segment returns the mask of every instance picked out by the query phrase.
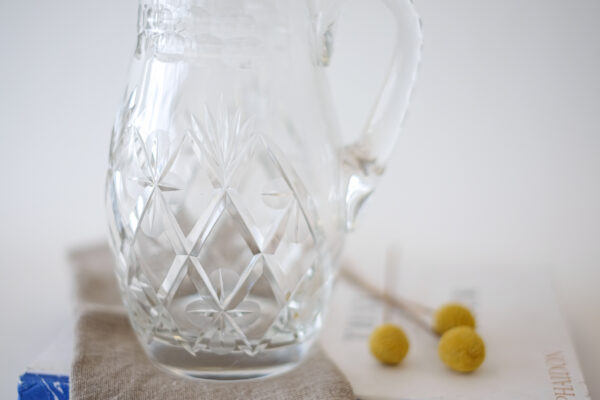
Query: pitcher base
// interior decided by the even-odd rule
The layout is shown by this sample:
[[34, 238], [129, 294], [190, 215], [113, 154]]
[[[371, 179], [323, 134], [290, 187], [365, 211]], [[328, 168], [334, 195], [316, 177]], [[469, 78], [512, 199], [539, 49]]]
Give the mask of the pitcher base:
[[275, 375], [289, 371], [301, 362], [311, 346], [312, 340], [263, 351], [253, 356], [243, 353], [237, 353], [221, 355], [200, 351], [194, 356], [179, 347], [154, 340], [146, 349], [151, 360], [160, 368], [180, 376], [196, 379], [217, 380], [242, 380], [262, 378]]

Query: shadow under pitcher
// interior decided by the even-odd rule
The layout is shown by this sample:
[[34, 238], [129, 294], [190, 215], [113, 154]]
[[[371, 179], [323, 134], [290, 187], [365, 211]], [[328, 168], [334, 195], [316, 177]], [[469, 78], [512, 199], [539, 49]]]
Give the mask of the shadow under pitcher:
[[112, 132], [106, 193], [110, 232], [120, 290], [133, 327], [149, 358], [161, 367], [183, 376], [214, 379], [239, 379], [260, 377], [288, 370], [300, 362], [317, 335], [336, 272], [345, 237], [365, 199], [372, 193], [402, 125], [420, 58], [421, 32], [419, 19], [410, 0], [383, 0], [397, 22], [396, 47], [383, 88], [360, 138], [355, 143], [344, 143], [335, 121], [326, 76], [331, 50], [333, 29], [341, 1], [332, 0], [140, 0], [137, 40], [125, 96]]

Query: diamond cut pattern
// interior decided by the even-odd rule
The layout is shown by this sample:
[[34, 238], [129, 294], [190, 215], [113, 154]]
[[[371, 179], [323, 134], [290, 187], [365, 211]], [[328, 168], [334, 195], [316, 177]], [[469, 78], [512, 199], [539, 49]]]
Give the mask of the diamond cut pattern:
[[240, 111], [230, 113], [222, 103], [215, 114], [206, 109], [202, 118], [190, 117], [190, 129], [179, 137], [164, 131], [154, 131], [144, 137], [132, 127], [130, 141], [122, 141], [127, 150], [118, 152], [128, 159], [117, 161], [114, 177], [119, 202], [129, 208], [127, 225], [133, 250], [133, 275], [130, 281], [132, 303], [141, 304], [130, 308], [137, 316], [141, 331], [164, 338], [167, 333], [191, 353], [202, 350], [224, 353], [240, 350], [253, 354], [270, 342], [268, 335], [281, 318], [283, 311], [292, 301], [306, 274], [318, 259], [318, 254], [310, 202], [299, 178], [289, 166], [285, 165], [275, 146], [253, 130], [251, 120], [244, 120]]

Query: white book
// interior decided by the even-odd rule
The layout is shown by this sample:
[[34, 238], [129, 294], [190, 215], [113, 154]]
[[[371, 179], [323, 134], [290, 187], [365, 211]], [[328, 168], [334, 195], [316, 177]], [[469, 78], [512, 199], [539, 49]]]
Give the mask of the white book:
[[[438, 338], [398, 312], [387, 312], [387, 322], [399, 323], [405, 330], [410, 340], [410, 351], [400, 365], [393, 367], [381, 365], [368, 351], [368, 338], [373, 329], [383, 321], [384, 305], [346, 281], [339, 281], [335, 288], [332, 302], [321, 338], [321, 344], [351, 382], [356, 395], [362, 399], [434, 400], [529, 400], [533, 399], [578, 400], [590, 399], [576, 355], [556, 299], [548, 274], [541, 270], [439, 269], [434, 270], [416, 269], [402, 271], [403, 276], [388, 287], [387, 292], [435, 307], [451, 300], [457, 300], [472, 308], [477, 319], [477, 330], [486, 343], [486, 360], [478, 370], [470, 374], [463, 374], [452, 371], [439, 360], [437, 353]], [[383, 284], [383, 274], [374, 277], [371, 269], [370, 282]]]

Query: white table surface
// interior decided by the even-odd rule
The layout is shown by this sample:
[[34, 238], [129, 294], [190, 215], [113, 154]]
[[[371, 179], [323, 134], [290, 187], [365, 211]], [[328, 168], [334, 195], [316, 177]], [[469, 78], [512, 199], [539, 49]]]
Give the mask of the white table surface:
[[[363, 266], [381, 262], [384, 249], [393, 244], [402, 249], [404, 267], [466, 265], [486, 267], [547, 267], [552, 275], [592, 395], [600, 396], [600, 244], [600, 2], [591, 0], [417, 1], [425, 29], [424, 59], [409, 116], [384, 180], [362, 216], [357, 233], [350, 238], [347, 255]], [[127, 66], [134, 45], [137, 5], [133, 0], [75, 1], [0, 1], [0, 237], [0, 308], [2, 315], [0, 333], [0, 399], [16, 398], [17, 376], [67, 319], [71, 309], [70, 285], [65, 253], [70, 246], [98, 241], [106, 235], [103, 202], [103, 187], [111, 123], [125, 86]], [[366, 0], [351, 0], [340, 21], [331, 76], [342, 128], [353, 133], [362, 125], [386, 67], [393, 27], [381, 4]]]

